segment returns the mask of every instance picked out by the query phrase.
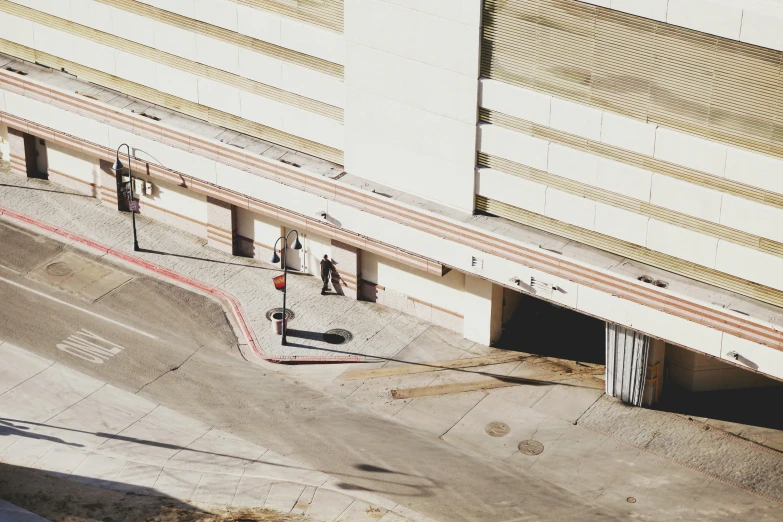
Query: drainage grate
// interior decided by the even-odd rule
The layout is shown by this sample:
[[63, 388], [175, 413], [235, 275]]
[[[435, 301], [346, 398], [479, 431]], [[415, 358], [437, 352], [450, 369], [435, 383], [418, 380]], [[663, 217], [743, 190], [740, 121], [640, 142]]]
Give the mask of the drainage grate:
[[530, 440], [521, 441], [518, 446], [520, 452], [525, 455], [533, 456], [541, 454], [543, 452], [544, 448], [543, 444], [538, 441], [530, 439]]
[[[276, 313], [283, 313], [283, 308], [279, 308], [273, 308], [267, 311], [265, 315], [267, 320], [271, 321], [272, 315]], [[294, 312], [288, 307], [285, 314], [288, 321], [293, 320], [295, 316]]]
[[353, 340], [353, 334], [347, 330], [343, 329], [332, 329], [325, 332], [323, 337], [325, 342], [332, 344], [344, 344], [349, 342]]
[[47, 266], [45, 270], [49, 275], [56, 276], [65, 276], [71, 273], [72, 271], [71, 267], [67, 263], [61, 262], [56, 262]]

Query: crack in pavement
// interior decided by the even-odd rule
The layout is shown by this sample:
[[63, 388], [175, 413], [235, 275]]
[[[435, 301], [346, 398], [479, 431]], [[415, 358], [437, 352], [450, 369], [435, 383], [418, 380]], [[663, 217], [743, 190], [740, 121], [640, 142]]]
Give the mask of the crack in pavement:
[[174, 372], [178, 370], [185, 364], [198, 352], [206, 345], [201, 345], [188, 356], [183, 362], [178, 365], [171, 367], [166, 371], [161, 374], [151, 381], [145, 384], [133, 393], [140, 394], [144, 389], [153, 384], [161, 378], [170, 373]]

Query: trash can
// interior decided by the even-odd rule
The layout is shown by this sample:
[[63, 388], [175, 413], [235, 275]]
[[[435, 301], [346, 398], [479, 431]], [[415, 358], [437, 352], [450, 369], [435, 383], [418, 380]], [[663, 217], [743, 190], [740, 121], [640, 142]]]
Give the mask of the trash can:
[[[271, 319], [272, 329], [274, 334], [281, 335], [282, 332], [284, 317], [282, 312], [277, 312], [271, 315]], [[286, 327], [287, 325], [287, 319], [286, 321]]]

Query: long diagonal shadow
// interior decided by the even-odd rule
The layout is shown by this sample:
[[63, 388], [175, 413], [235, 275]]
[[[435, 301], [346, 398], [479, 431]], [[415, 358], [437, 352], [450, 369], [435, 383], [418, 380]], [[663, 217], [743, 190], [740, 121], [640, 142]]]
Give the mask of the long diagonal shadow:
[[[538, 386], [557, 384], [570, 387], [593, 389], [593, 387], [553, 380], [544, 380], [518, 377], [506, 376], [491, 372], [471, 370], [470, 367], [456, 368], [441, 366], [432, 363], [407, 361], [390, 357], [363, 354], [359, 352], [353, 352], [342, 350], [311, 346], [288, 341], [286, 345], [311, 350], [324, 351], [341, 355], [360, 356], [368, 357], [366, 362], [376, 362], [380, 360], [390, 362], [400, 362], [410, 365], [428, 367], [434, 371], [447, 370], [485, 376], [505, 382]], [[289, 329], [286, 333], [288, 337], [300, 338], [304, 339], [326, 341], [328, 334], [316, 332]], [[531, 354], [517, 361], [521, 363], [529, 359], [546, 359], [545, 357]], [[574, 374], [574, 379], [585, 374]], [[342, 339], [339, 335], [333, 337]], [[288, 364], [297, 364], [296, 361]]]
[[0, 183], [0, 187], [16, 188], [20, 189], [47, 192], [67, 195], [88, 198], [92, 198], [92, 196], [85, 194], [63, 191], [34, 187], [16, 185], [10, 184]]
[[[25, 425], [51, 428], [71, 432], [89, 434], [113, 440], [129, 442], [137, 444], [230, 458], [245, 463], [249, 465], [256, 462], [264, 465], [306, 471], [314, 471], [309, 468], [260, 460], [263, 456], [258, 459], [249, 459], [232, 455], [195, 449], [178, 445], [101, 432], [96, 432], [58, 426], [44, 423], [8, 418], [0, 418], [0, 435], [14, 435], [37, 439], [47, 440], [73, 446], [83, 447], [83, 445], [68, 443], [59, 438], [32, 432]], [[340, 472], [319, 470], [323, 473], [344, 479], [353, 479], [367, 480], [391, 486], [412, 489], [419, 493], [410, 493], [406, 496], [431, 496], [427, 491], [435, 487], [436, 483], [433, 479], [401, 472], [397, 472], [369, 464], [354, 464], [354, 468], [360, 471], [389, 474], [421, 480], [429, 483], [419, 484], [409, 484], [365, 476], [348, 474]], [[381, 489], [372, 489], [339, 481], [336, 485], [339, 489], [378, 492], [385, 492]], [[406, 493], [397, 493], [402, 495]]]
[[236, 266], [253, 269], [272, 271], [281, 271], [281, 269], [275, 268], [270, 268], [262, 266], [239, 263], [235, 263], [224, 261], [187, 255], [142, 248], [138, 248], [140, 252], [173, 257], [202, 261], [213, 263]]

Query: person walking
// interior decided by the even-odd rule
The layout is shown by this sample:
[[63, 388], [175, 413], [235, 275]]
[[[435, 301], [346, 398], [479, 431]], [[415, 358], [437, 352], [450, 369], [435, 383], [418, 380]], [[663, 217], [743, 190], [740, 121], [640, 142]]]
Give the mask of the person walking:
[[332, 273], [333, 267], [333, 263], [329, 259], [328, 255], [324, 255], [324, 256], [320, 263], [321, 271], [321, 276], [323, 284], [321, 295], [325, 295], [328, 289], [328, 285], [329, 279]]

